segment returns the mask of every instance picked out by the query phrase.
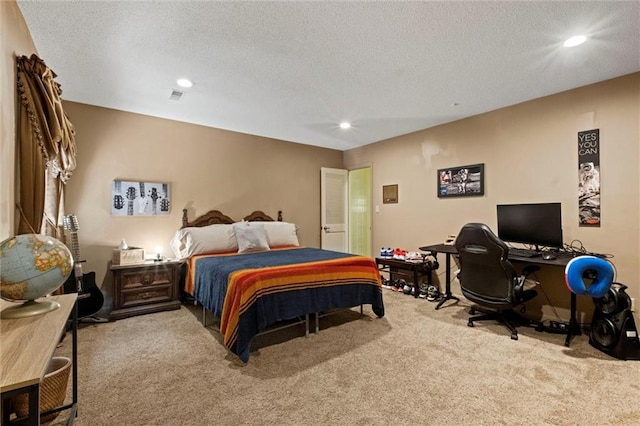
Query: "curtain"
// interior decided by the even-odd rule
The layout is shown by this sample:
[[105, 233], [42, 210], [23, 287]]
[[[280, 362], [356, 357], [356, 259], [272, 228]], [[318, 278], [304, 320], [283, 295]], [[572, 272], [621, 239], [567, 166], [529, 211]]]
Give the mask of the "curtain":
[[35, 54], [29, 57], [23, 56], [17, 58], [17, 86], [20, 105], [18, 117], [19, 193], [17, 206], [20, 218], [17, 233], [39, 233], [59, 237], [64, 211], [64, 188], [76, 166], [75, 129], [64, 112], [60, 96], [62, 92], [60, 85], [54, 81], [56, 74]]

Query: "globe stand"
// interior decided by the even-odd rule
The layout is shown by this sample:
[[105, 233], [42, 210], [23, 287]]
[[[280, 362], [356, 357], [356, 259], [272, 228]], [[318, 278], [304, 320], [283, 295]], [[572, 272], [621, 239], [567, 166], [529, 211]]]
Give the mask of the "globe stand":
[[42, 301], [28, 300], [22, 304], [4, 309], [0, 313], [0, 318], [5, 319], [13, 319], [22, 318], [44, 314], [57, 309], [60, 308], [60, 304], [55, 301]]

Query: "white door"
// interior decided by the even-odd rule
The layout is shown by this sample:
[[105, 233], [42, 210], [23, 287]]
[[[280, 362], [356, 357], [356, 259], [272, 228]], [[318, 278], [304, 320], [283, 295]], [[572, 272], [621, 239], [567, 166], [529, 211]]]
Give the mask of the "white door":
[[328, 168], [321, 168], [321, 248], [324, 249], [344, 252], [348, 252], [348, 227], [347, 223], [348, 217], [348, 170]]

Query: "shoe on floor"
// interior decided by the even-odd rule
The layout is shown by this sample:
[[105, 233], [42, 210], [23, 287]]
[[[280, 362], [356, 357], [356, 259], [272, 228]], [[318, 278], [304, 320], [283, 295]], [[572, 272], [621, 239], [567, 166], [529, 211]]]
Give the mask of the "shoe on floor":
[[381, 277], [382, 287], [388, 289], [392, 289], [393, 285], [392, 285], [393, 283], [385, 278], [386, 277]]
[[427, 300], [430, 301], [434, 301], [438, 299], [439, 299], [440, 294], [439, 293], [439, 289], [435, 286], [432, 285], [428, 287], [427, 292]]
[[428, 294], [428, 287], [429, 287], [427, 283], [424, 282], [420, 284], [419, 297], [420, 298], [427, 298]]
[[406, 283], [407, 282], [403, 279], [399, 279], [394, 282], [394, 284], [392, 290], [399, 292], [402, 292]]

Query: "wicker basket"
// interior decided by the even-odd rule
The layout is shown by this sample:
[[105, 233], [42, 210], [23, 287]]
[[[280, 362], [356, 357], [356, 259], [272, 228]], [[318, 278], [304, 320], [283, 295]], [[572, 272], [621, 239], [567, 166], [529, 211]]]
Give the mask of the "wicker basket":
[[[53, 357], [48, 365], [46, 373], [40, 387], [40, 412], [46, 411], [63, 405], [66, 396], [66, 392], [71, 364], [71, 360], [66, 357]], [[13, 399], [13, 406], [18, 417], [28, 416], [28, 393], [16, 395]], [[59, 415], [59, 411], [45, 416], [40, 416], [41, 423], [52, 421]]]

